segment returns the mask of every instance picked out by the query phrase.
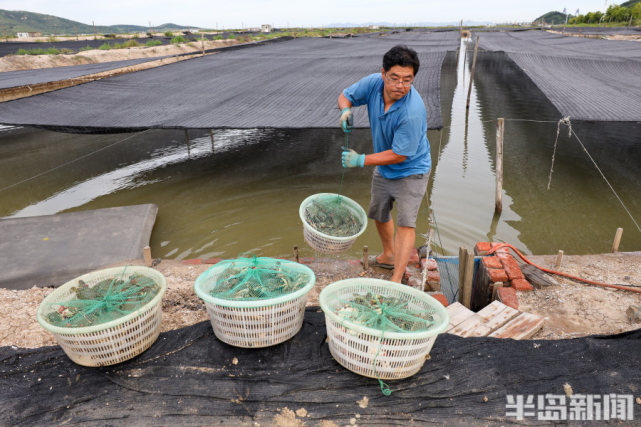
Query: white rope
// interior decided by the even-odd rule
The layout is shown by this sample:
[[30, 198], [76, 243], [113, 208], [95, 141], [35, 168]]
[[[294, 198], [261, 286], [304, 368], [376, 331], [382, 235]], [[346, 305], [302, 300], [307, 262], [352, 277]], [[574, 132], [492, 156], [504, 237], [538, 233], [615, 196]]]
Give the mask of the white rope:
[[548, 192], [550, 190], [551, 182], [553, 171], [555, 158], [558, 142], [560, 132], [560, 128], [561, 124], [567, 125], [569, 129], [568, 137], [571, 137], [572, 133], [572, 129], [570, 120], [570, 116], [562, 118], [558, 121], [557, 126], [556, 138], [555, 139], [552, 157], [551, 165], [547, 187]]
[[51, 172], [83, 159], [118, 144], [149, 131], [150, 129], [146, 129], [146, 130], [136, 133], [116, 142], [92, 152], [70, 161], [64, 163], [53, 168], [35, 175], [31, 177], [10, 185], [0, 189], [0, 193], [1, 192], [42, 176]]

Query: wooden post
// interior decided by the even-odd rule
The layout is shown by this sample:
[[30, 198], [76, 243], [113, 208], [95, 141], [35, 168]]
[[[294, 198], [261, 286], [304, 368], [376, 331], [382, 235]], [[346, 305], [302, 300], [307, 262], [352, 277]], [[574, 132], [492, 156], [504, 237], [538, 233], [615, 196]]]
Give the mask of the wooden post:
[[298, 263], [299, 261], [299, 255], [298, 246], [294, 244], [293, 249], [295, 261], [296, 262]]
[[502, 282], [497, 282], [493, 284], [492, 295], [491, 299], [492, 301], [496, 300], [496, 296], [498, 292], [498, 288], [504, 287]]
[[495, 206], [495, 213], [502, 213], [502, 195], [503, 173], [503, 150], [504, 128], [504, 118], [497, 118], [496, 137], [496, 183]]
[[465, 270], [464, 281], [463, 285], [464, 297], [463, 305], [471, 309], [472, 288], [473, 282], [474, 255], [475, 254], [468, 252], [470, 251], [465, 250], [466, 261], [465, 262]]
[[463, 287], [465, 271], [465, 266], [466, 258], [465, 254], [466, 250], [462, 247], [459, 247], [459, 272], [458, 295], [458, 301], [463, 303], [464, 299], [463, 292]]
[[462, 25], [463, 21], [461, 18], [460, 25], [460, 37], [458, 38], [462, 39]]
[[369, 246], [365, 245], [363, 247], [363, 266], [365, 270], [369, 269], [368, 254], [368, 247]]
[[94, 35], [94, 40], [96, 40], [96, 35], [95, 24], [93, 20], [92, 22], [93, 29]]
[[188, 157], [190, 154], [190, 143], [188, 131], [187, 129], [184, 130], [185, 136], [185, 138], [188, 150]]
[[562, 263], [564, 252], [563, 250], [559, 250], [557, 256], [555, 263], [555, 267], [554, 265], [555, 270], [558, 270], [560, 267]]
[[216, 151], [215, 150], [214, 138], [213, 131], [211, 128], [209, 131], [211, 140], [212, 152]]
[[621, 239], [622, 238], [623, 228], [617, 228], [614, 239], [612, 247], [611, 252], [614, 253], [618, 252]]
[[471, 70], [470, 79], [467, 98], [466, 107], [466, 109], [469, 109], [470, 100], [472, 87], [473, 79], [475, 70], [475, 66], [477, 57], [479, 41], [480, 36], [477, 36], [474, 51], [473, 61]]
[[143, 256], [144, 262], [147, 267], [151, 267], [152, 265], [152, 258], [151, 253], [150, 246], [145, 246], [143, 249]]
[[204, 33], [201, 33], [201, 45], [202, 55], [205, 55], [204, 38]]

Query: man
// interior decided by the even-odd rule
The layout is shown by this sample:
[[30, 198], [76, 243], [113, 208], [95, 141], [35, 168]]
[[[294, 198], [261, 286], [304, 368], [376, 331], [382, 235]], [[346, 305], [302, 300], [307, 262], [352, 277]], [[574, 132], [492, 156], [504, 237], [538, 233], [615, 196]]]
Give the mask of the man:
[[[401, 283], [415, 240], [416, 220], [422, 199], [425, 193], [431, 165], [430, 148], [427, 136], [427, 119], [425, 105], [417, 90], [411, 86], [419, 68], [419, 60], [415, 51], [405, 46], [395, 46], [384, 54], [382, 72], [370, 75], [344, 90], [338, 98], [338, 106], [341, 111], [341, 127], [346, 132], [351, 131], [352, 116], [351, 107], [367, 104], [374, 149], [374, 154], [360, 154], [352, 150], [344, 151], [342, 157], [343, 167], [375, 166], [371, 188], [371, 199], [368, 216], [374, 220], [383, 246], [383, 253], [370, 259], [370, 265], [393, 269], [391, 280]], [[394, 201], [397, 205], [397, 225], [396, 234], [391, 212]]]

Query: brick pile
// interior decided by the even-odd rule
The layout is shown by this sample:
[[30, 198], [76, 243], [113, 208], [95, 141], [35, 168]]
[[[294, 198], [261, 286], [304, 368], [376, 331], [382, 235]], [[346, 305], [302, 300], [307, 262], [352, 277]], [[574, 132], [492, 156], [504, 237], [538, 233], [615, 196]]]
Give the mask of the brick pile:
[[475, 245], [474, 251], [476, 255], [483, 256], [481, 267], [484, 279], [487, 281], [487, 287], [490, 300], [496, 283], [502, 283], [502, 288], [497, 289], [497, 297], [502, 303], [518, 310], [518, 302], [517, 291], [522, 292], [532, 291], [533, 287], [526, 279], [518, 263], [511, 254], [507, 248], [500, 248], [490, 255], [488, 253], [491, 249], [495, 248], [501, 243], [479, 242]]

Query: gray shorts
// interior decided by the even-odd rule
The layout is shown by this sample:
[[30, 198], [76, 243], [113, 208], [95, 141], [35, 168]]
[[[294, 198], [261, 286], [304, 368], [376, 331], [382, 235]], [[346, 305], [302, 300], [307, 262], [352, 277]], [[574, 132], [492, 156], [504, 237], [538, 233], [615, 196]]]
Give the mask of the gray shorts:
[[398, 209], [396, 221], [398, 226], [409, 227], [415, 228], [416, 224], [416, 220], [421, 203], [426, 191], [429, 176], [429, 172], [425, 174], [412, 175], [404, 178], [392, 180], [382, 177], [376, 168], [373, 175], [371, 189], [371, 199], [369, 208], [368, 217], [382, 223], [388, 222], [391, 218], [391, 211], [394, 203], [396, 200]]

